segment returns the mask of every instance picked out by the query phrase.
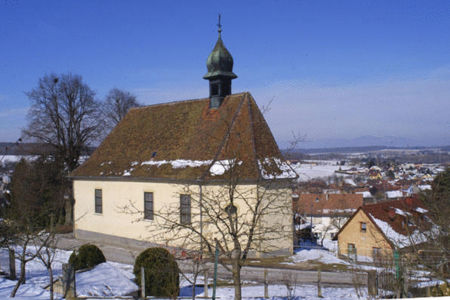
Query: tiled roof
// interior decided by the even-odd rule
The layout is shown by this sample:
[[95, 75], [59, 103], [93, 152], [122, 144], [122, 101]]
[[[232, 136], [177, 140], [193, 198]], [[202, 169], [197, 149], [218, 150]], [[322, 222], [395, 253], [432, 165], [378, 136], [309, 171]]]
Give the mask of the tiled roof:
[[[424, 242], [424, 236], [420, 235], [420, 230], [429, 230], [431, 225], [427, 219], [422, 217], [429, 211], [423, 205], [421, 201], [416, 198], [406, 198], [397, 200], [383, 202], [361, 206], [352, 216], [340, 229], [332, 240], [337, 240], [339, 236], [346, 226], [352, 222], [354, 217], [360, 210], [367, 215], [367, 216], [383, 235], [392, 247], [397, 247], [401, 248], [410, 246], [413, 243], [418, 244]], [[408, 226], [408, 220], [411, 220], [414, 226]], [[420, 224], [421, 229], [416, 226]]]
[[355, 211], [361, 206], [363, 205], [363, 194], [300, 194], [300, 196], [297, 205], [297, 212], [304, 214], [310, 214], [312, 213], [316, 215], [318, 214], [323, 215], [340, 214], [344, 214], [351, 215]]
[[406, 235], [408, 234], [407, 223], [408, 220], [417, 220], [420, 215], [421, 215], [420, 211], [427, 211], [419, 199], [415, 198], [408, 198], [404, 199], [389, 201], [366, 205], [361, 208], [365, 213], [371, 217], [382, 221], [387, 223], [393, 230], [399, 234]]
[[295, 172], [283, 162], [280, 151], [264, 118], [250, 93], [228, 95], [218, 109], [209, 109], [209, 98], [167, 103], [131, 109], [125, 117], [112, 131], [86, 162], [72, 173], [73, 178], [87, 177], [102, 178], [120, 177], [153, 179], [194, 180], [201, 178], [206, 180], [225, 179], [230, 172], [228, 166], [230, 159], [235, 159], [237, 167], [232, 172], [239, 172], [239, 179], [253, 180], [273, 174], [277, 177], [296, 177]]

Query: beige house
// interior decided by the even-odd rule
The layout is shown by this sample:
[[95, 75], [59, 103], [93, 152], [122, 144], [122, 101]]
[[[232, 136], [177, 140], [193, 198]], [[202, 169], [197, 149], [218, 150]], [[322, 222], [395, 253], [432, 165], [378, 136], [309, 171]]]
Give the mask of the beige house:
[[384, 258], [392, 258], [394, 250], [407, 250], [412, 245], [418, 245], [424, 242], [423, 238], [418, 229], [417, 224], [424, 220], [427, 211], [419, 200], [414, 198], [408, 198], [404, 199], [382, 202], [375, 204], [371, 204], [360, 207], [344, 225], [336, 235], [333, 240], [338, 240], [338, 254], [362, 261], [373, 261]]
[[[207, 62], [208, 72], [204, 78], [210, 81], [210, 94], [209, 98], [166, 103], [131, 109], [125, 117], [112, 131], [87, 161], [72, 173], [75, 203], [74, 208], [74, 233], [77, 238], [133, 246], [161, 245], [196, 250], [200, 249], [200, 235], [205, 241], [226, 240], [222, 246], [227, 248], [228, 236], [233, 229], [245, 246], [253, 225], [254, 231], [250, 254], [258, 256], [266, 254], [291, 254], [293, 250], [293, 226], [291, 194], [291, 183], [298, 176], [284, 160], [269, 128], [253, 98], [249, 93], [231, 94], [231, 80], [237, 76], [232, 72], [233, 62], [219, 35], [219, 39]], [[226, 223], [235, 215], [239, 226]]]

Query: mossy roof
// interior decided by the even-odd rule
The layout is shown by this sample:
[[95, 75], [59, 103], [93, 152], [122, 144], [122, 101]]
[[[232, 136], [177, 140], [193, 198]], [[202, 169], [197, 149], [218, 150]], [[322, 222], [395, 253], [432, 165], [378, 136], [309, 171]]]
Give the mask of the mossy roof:
[[[224, 180], [233, 176], [243, 180], [257, 180], [262, 178], [261, 174], [283, 174], [278, 162], [283, 159], [273, 136], [262, 114], [250, 93], [228, 95], [218, 109], [209, 109], [209, 98], [160, 104], [131, 109], [124, 118], [111, 132], [86, 162], [71, 173], [73, 178], [113, 178], [121, 177], [149, 179], [194, 180]], [[213, 165], [231, 159], [235, 161], [234, 167], [226, 168], [224, 173], [218, 172], [213, 174], [210, 170]], [[191, 161], [184, 167], [175, 167], [170, 162], [182, 160]]]

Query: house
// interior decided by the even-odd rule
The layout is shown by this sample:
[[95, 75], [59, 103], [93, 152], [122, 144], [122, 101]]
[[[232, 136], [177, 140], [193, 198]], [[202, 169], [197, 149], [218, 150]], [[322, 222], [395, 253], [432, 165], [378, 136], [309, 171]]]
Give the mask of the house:
[[338, 241], [338, 250], [340, 255], [360, 260], [371, 261], [382, 258], [392, 258], [394, 250], [408, 250], [410, 246], [419, 244], [424, 242], [423, 237], [419, 232], [417, 223], [425, 222], [427, 210], [423, 206], [422, 202], [415, 198], [407, 198], [398, 200], [388, 201], [367, 205], [360, 207], [344, 225], [335, 236], [333, 239]]
[[[293, 226], [292, 215], [291, 184], [298, 176], [284, 160], [272, 134], [252, 95], [248, 92], [231, 94], [231, 80], [237, 77], [233, 72], [233, 59], [223, 43], [219, 32], [219, 38], [207, 61], [208, 73], [203, 77], [209, 81], [209, 98], [164, 103], [131, 109], [125, 117], [112, 131], [95, 151], [90, 158], [72, 173], [74, 197], [74, 233], [76, 238], [137, 247], [148, 245], [165, 245], [178, 248], [199, 250], [200, 241], [190, 236], [188, 231], [167, 230], [161, 224], [168, 219], [162, 218], [162, 211], [167, 208], [177, 209], [170, 217], [195, 228], [205, 236], [213, 237], [219, 234], [209, 225], [214, 221], [211, 211], [206, 211], [212, 194], [220, 192], [225, 185], [237, 184], [234, 206], [220, 207], [228, 202], [226, 193], [209, 208], [230, 214], [238, 214], [243, 218], [249, 218], [248, 206], [258, 198], [270, 194], [275, 195], [270, 201], [279, 208], [273, 215], [262, 215], [257, 230], [260, 238], [252, 252], [256, 256], [271, 254], [291, 254], [293, 250]], [[277, 229], [277, 233], [266, 230], [270, 226]]]
[[390, 200], [397, 200], [403, 197], [404, 196], [402, 191], [400, 190], [394, 190], [390, 191], [386, 191], [385, 193], [385, 197]]
[[295, 206], [294, 211], [301, 216], [303, 221], [312, 223], [312, 232], [320, 239], [324, 237], [331, 239], [337, 233], [340, 228], [352, 215], [359, 207], [363, 205], [363, 194], [331, 194], [327, 193], [323, 194], [308, 194], [304, 193], [299, 195], [298, 200], [294, 201]]

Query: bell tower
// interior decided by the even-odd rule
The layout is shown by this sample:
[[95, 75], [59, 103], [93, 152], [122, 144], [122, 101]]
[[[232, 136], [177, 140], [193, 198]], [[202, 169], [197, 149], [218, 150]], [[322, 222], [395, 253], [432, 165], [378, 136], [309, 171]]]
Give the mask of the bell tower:
[[224, 45], [221, 36], [222, 29], [220, 13], [219, 13], [218, 32], [218, 39], [214, 47], [207, 60], [207, 74], [203, 78], [209, 81], [209, 94], [210, 102], [209, 107], [215, 109], [219, 108], [226, 96], [231, 94], [232, 88], [231, 80], [238, 77], [233, 72], [233, 59], [230, 53]]

